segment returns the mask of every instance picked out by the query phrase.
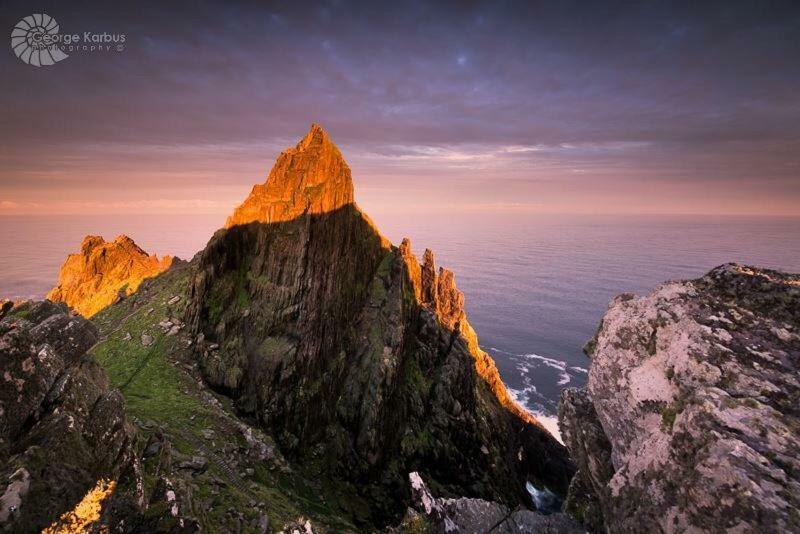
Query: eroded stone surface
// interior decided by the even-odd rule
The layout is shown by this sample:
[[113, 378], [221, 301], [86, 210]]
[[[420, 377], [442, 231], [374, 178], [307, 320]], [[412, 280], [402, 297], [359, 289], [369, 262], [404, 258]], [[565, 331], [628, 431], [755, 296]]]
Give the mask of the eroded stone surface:
[[562, 433], [579, 467], [579, 478], [573, 485], [592, 489], [610, 531], [654, 530], [668, 533], [695, 530], [754, 532], [800, 531], [800, 461], [797, 452], [800, 441], [800, 383], [800, 276], [732, 264], [714, 269], [699, 280], [665, 283], [645, 298], [625, 294], [612, 301], [596, 335], [586, 348], [592, 361], [586, 394], [565, 391], [560, 411]]
[[129, 464], [133, 457], [134, 432], [125, 419], [123, 399], [119, 393], [108, 389], [108, 379], [100, 366], [84, 352], [97, 341], [97, 329], [83, 317], [69, 315], [64, 305], [45, 301], [20, 303], [8, 311], [0, 323], [0, 502], [0, 529], [15, 532], [38, 532], [76, 504], [101, 479], [115, 479]]

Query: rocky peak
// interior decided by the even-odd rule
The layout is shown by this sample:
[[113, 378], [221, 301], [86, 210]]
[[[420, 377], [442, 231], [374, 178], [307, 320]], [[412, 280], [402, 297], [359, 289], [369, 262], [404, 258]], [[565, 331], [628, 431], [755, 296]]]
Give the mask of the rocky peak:
[[418, 301], [423, 308], [434, 314], [440, 324], [447, 329], [459, 335], [466, 343], [478, 375], [489, 385], [498, 401], [508, 410], [524, 421], [539, 426], [539, 422], [513, 400], [502, 381], [493, 359], [480, 348], [477, 335], [468, 321], [464, 308], [464, 294], [457, 288], [454, 273], [447, 269], [440, 267], [437, 273], [433, 250], [425, 249], [421, 265], [413, 254], [410, 239], [404, 238], [398, 250], [405, 264], [411, 287]]
[[317, 214], [331, 212], [354, 202], [354, 195], [351, 172], [338, 149], [320, 125], [312, 124], [310, 131], [294, 148], [289, 148], [280, 154], [265, 183], [254, 186], [248, 197], [227, 220], [226, 228], [256, 222], [268, 223], [292, 220], [304, 214]]
[[563, 495], [572, 469], [564, 448], [510, 398], [492, 359], [482, 350], [463, 310], [464, 296], [456, 287], [453, 272], [436, 268], [433, 252], [426, 251], [420, 264], [406, 239], [395, 249], [354, 203], [350, 171], [339, 152], [321, 128], [314, 126], [304, 140], [280, 155], [265, 184], [258, 185], [199, 256], [186, 319], [197, 341], [192, 346], [207, 383], [232, 397], [237, 407], [275, 432], [282, 450], [293, 460], [315, 462], [321, 446], [326, 452], [324, 475], [358, 481], [376, 524], [396, 516], [403, 508], [405, 477], [411, 467], [422, 471], [436, 486], [452, 493], [479, 496], [516, 504], [530, 501], [524, 485], [530, 480]]
[[69, 255], [60, 270], [58, 284], [47, 296], [50, 301], [64, 302], [86, 317], [90, 317], [116, 300], [122, 291], [125, 296], [135, 292], [143, 280], [161, 273], [172, 265], [174, 259], [168, 255], [160, 259], [155, 254], [149, 255], [143, 250], [128, 236], [120, 235], [113, 241], [107, 242], [100, 236], [88, 235], [81, 243], [80, 252]]
[[434, 256], [430, 249], [426, 249], [423, 254], [423, 258], [421, 270], [421, 302], [436, 309], [437, 287], [437, 281]]
[[95, 248], [105, 243], [105, 240], [100, 236], [91, 235], [87, 235], [83, 240], [80, 248], [82, 254], [87, 255]]
[[131, 238], [123, 234], [118, 236], [112, 242], [106, 242], [102, 236], [91, 235], [87, 235], [81, 243], [81, 254], [87, 255], [91, 254], [93, 250], [100, 248], [101, 249], [111, 247], [127, 251], [133, 255], [147, 255], [145, 251], [140, 248]]

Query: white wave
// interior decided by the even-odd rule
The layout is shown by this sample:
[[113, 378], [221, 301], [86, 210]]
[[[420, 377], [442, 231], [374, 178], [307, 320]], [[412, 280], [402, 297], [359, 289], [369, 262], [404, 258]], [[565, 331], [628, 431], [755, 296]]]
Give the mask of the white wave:
[[571, 380], [571, 376], [569, 374], [568, 369], [575, 369], [572, 367], [568, 367], [567, 362], [564, 361], [546, 357], [531, 353], [531, 354], [520, 355], [527, 359], [535, 360], [540, 362], [547, 366], [559, 371], [559, 380], [557, 384], [561, 386], [568, 384]]
[[[566, 361], [539, 355], [534, 353], [522, 354], [516, 354], [501, 350], [495, 347], [490, 347], [489, 351], [517, 358], [523, 358], [527, 360], [534, 360], [544, 365], [559, 371], [559, 380], [556, 385], [563, 386], [571, 382], [572, 378], [569, 372], [588, 374], [588, 369], [577, 366], [569, 366]], [[519, 363], [515, 368], [523, 375], [528, 376], [531, 367], [524, 363]]]
[[565, 370], [568, 364], [564, 361], [546, 357], [535, 354], [524, 354], [520, 356], [527, 358], [540, 361], [546, 365], [553, 368], [561, 370]]
[[541, 412], [533, 411], [531, 413], [548, 432], [558, 441], [562, 444], [564, 444], [558, 425], [558, 418], [554, 416], [545, 414]]
[[533, 393], [537, 393], [536, 386], [529, 386], [522, 390], [515, 389], [505, 386], [509, 394], [516, 403], [522, 406], [527, 410], [530, 411], [527, 407], [526, 403], [523, 399], [529, 394]]
[[526, 484], [526, 489], [530, 495], [534, 503], [537, 510], [545, 514], [559, 511], [561, 503], [560, 499], [552, 492], [549, 489], [545, 488], [541, 490], [528, 481]]
[[523, 390], [519, 390], [508, 387], [506, 389], [513, 400], [520, 406], [534, 416], [541, 425], [546, 430], [557, 440], [561, 443], [564, 444], [558, 425], [558, 420], [556, 416], [547, 414], [540, 410], [531, 409], [524, 400], [529, 393], [536, 393], [536, 386], [529, 386]]

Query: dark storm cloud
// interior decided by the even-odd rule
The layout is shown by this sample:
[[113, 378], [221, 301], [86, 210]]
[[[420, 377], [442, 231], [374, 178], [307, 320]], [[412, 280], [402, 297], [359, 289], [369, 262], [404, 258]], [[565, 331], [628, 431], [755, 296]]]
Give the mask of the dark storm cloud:
[[[130, 170], [147, 149], [161, 155], [171, 147], [196, 147], [199, 154], [245, 146], [279, 146], [302, 134], [310, 121], [322, 122], [339, 143], [378, 167], [428, 158], [440, 163], [487, 161], [520, 161], [535, 155], [536, 165], [589, 170], [636, 170], [645, 179], [668, 181], [692, 180], [773, 183], [776, 191], [797, 190], [800, 143], [800, 9], [790, 2], [703, 2], [699, 5], [662, 2], [419, 2], [229, 3], [224, 2], [130, 3], [52, 2], [36, 7], [58, 19], [63, 31], [123, 32], [129, 36], [124, 53], [78, 54], [52, 67], [36, 69], [23, 64], [9, 52], [0, 55], [3, 89], [0, 135], [4, 168], [0, 184], [21, 186], [20, 182], [49, 185], [53, 170], [119, 164]], [[3, 5], [0, 27], [9, 28], [34, 8], [22, 2]], [[72, 174], [64, 180], [93, 180]], [[118, 154], [109, 164], [101, 155]]]

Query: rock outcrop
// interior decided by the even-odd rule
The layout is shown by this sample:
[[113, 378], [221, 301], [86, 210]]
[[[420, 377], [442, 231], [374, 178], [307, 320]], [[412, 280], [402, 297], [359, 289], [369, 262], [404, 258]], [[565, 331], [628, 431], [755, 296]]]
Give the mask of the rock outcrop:
[[[99, 506], [107, 493], [91, 493], [96, 486], [107, 488], [130, 466], [135, 457], [133, 429], [126, 423], [123, 400], [118, 391], [109, 391], [106, 373], [86, 352], [97, 340], [97, 328], [84, 318], [68, 314], [66, 306], [46, 301], [21, 303], [6, 311], [0, 323], [0, 469], [0, 530], [12, 532], [39, 532], [68, 512], [87, 495]], [[81, 515], [80, 511], [64, 517], [68, 524], [80, 525]]]
[[135, 292], [144, 279], [155, 276], [169, 268], [174, 260], [168, 255], [160, 259], [155, 255], [149, 255], [135, 244], [128, 236], [120, 235], [112, 242], [106, 242], [101, 236], [88, 236], [82, 241], [80, 253], [70, 254], [60, 270], [58, 285], [46, 295], [49, 300], [56, 302], [64, 302], [84, 316], [88, 318], [117, 300], [121, 294], [127, 296]]
[[489, 355], [480, 349], [476, 333], [468, 322], [464, 309], [464, 294], [456, 288], [454, 272], [444, 268], [436, 269], [433, 250], [426, 249], [423, 254], [423, 261], [421, 265], [412, 251], [410, 240], [406, 238], [401, 243], [397, 251], [404, 261], [409, 285], [417, 301], [426, 309], [434, 314], [442, 326], [460, 336], [466, 344], [474, 362], [475, 370], [490, 388], [501, 405], [521, 419], [535, 425], [540, 425], [530, 414], [519, 406], [511, 397], [501, 379], [495, 363]]
[[665, 283], [648, 296], [621, 295], [612, 302], [586, 352], [592, 360], [586, 391], [568, 390], [563, 394], [559, 413], [563, 436], [579, 468], [571, 487], [566, 508], [595, 529], [613, 532], [723, 532], [800, 532], [800, 459], [797, 453], [800, 429], [800, 276], [728, 263], [695, 280]]
[[488, 533], [509, 534], [535, 533], [540, 534], [582, 534], [586, 531], [571, 517], [564, 513], [543, 514], [539, 512], [523, 509], [510, 509], [503, 504], [472, 498], [435, 498], [419, 474], [413, 471], [409, 476], [412, 498], [412, 504], [399, 527], [392, 530], [398, 534], [437, 534], [450, 532], [465, 534], [484, 534]]
[[186, 321], [197, 337], [193, 348], [207, 382], [234, 399], [239, 410], [253, 416], [274, 433], [287, 456], [305, 465], [317, 465], [321, 476], [331, 476], [358, 483], [353, 487], [371, 504], [359, 519], [376, 524], [396, 521], [408, 496], [406, 473], [419, 470], [438, 491], [516, 504], [532, 504], [524, 486], [529, 480], [563, 495], [573, 470], [563, 447], [509, 398], [492, 359], [481, 350], [463, 309], [463, 295], [457, 290], [452, 272], [435, 269], [433, 255], [428, 250], [421, 265], [414, 256], [408, 241], [394, 248], [354, 202], [350, 170], [325, 132], [316, 125], [296, 147], [281, 154], [266, 183], [258, 186], [203, 250], [192, 285]]

